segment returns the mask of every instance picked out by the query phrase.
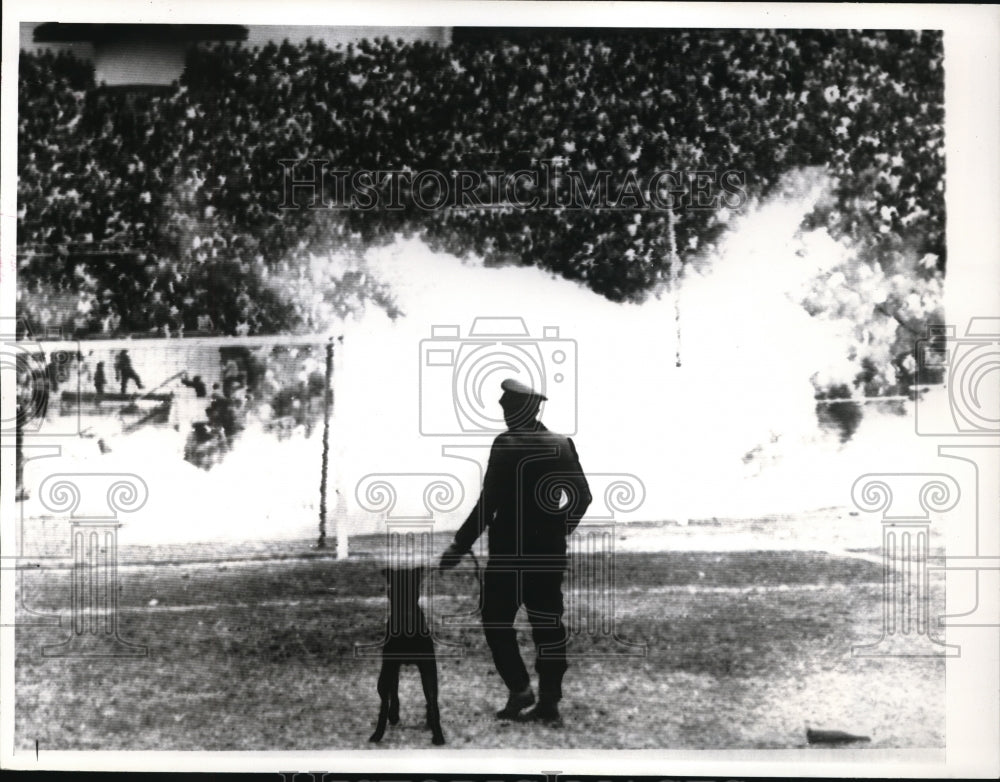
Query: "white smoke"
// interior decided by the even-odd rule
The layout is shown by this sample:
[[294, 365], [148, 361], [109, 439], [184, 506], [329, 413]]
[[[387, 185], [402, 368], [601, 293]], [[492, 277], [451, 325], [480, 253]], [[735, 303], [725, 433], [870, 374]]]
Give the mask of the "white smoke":
[[[578, 423], [575, 439], [585, 470], [594, 473], [631, 473], [646, 485], [646, 501], [629, 517], [654, 520], [754, 515], [847, 505], [852, 481], [867, 469], [898, 469], [912, 461], [912, 417], [883, 416], [872, 409], [848, 446], [817, 427], [812, 377], [850, 384], [857, 369], [847, 359], [852, 323], [813, 318], [798, 304], [812, 279], [845, 262], [847, 249], [822, 230], [803, 233], [798, 228], [824, 190], [820, 182], [804, 197], [777, 196], [737, 220], [713, 256], [687, 272], [681, 293], [681, 368], [675, 367], [675, 309], [669, 294], [640, 305], [614, 304], [577, 284], [531, 267], [483, 268], [431, 250], [415, 239], [368, 252], [369, 269], [392, 286], [405, 317], [393, 322], [374, 312], [346, 326], [344, 361], [336, 379], [338, 428], [348, 453], [341, 470], [344, 485], [351, 488], [368, 472], [451, 472], [463, 479], [468, 498], [456, 512], [438, 522], [459, 523], [476, 499], [478, 476], [458, 459], [441, 457], [442, 444], [467, 440], [421, 437], [418, 395], [439, 395], [442, 407], [451, 404], [450, 389], [420, 380], [420, 341], [430, 338], [433, 325], [460, 325], [463, 338], [477, 316], [515, 316], [523, 318], [533, 336], [542, 337], [544, 327], [558, 326], [560, 338], [576, 340], [578, 359], [576, 394], [554, 389], [542, 417], [556, 429], [575, 403]], [[398, 498], [413, 515], [422, 512], [419, 495]], [[497, 399], [504, 371], [497, 371], [486, 385]]]
[[[550, 386], [542, 420], [573, 435], [585, 470], [590, 474], [629, 473], [644, 483], [645, 500], [622, 520], [686, 520], [716, 517], [751, 517], [849, 505], [851, 483], [864, 472], [915, 469], [927, 449], [916, 448], [912, 413], [896, 417], [869, 410], [851, 442], [845, 445], [818, 428], [811, 377], [849, 383], [855, 370], [846, 357], [853, 324], [810, 317], [798, 303], [810, 280], [845, 261], [845, 249], [820, 230], [802, 234], [798, 229], [821, 190], [801, 197], [776, 196], [736, 220], [713, 256], [687, 268], [681, 291], [681, 367], [675, 366], [675, 302], [669, 294], [641, 305], [613, 303], [578, 284], [530, 267], [483, 268], [408, 240], [367, 252], [367, 271], [390, 285], [405, 316], [394, 321], [374, 307], [335, 328], [344, 338], [336, 352], [328, 514], [332, 528], [338, 488], [346, 504], [351, 532], [383, 530], [384, 513], [368, 513], [355, 495], [364, 476], [379, 474], [398, 487], [394, 516], [426, 516], [420, 480], [404, 474], [454, 474], [465, 492], [453, 511], [433, 517], [439, 528], [457, 527], [476, 501], [480, 478], [475, 463], [442, 455], [444, 444], [489, 444], [491, 437], [432, 437], [421, 435], [421, 403], [447, 412], [454, 401], [447, 368], [421, 373], [421, 342], [430, 338], [434, 326], [458, 326], [463, 339], [477, 317], [522, 317], [533, 337], [542, 338], [548, 326], [576, 345], [575, 393], [570, 379]], [[151, 490], [141, 530], [131, 529], [142, 540], [308, 538], [317, 532], [322, 434], [280, 442], [251, 425], [222, 464], [206, 473], [181, 460], [183, 435], [162, 429], [108, 438], [113, 452], [101, 456], [93, 441], [80, 441], [59, 460], [41, 460], [27, 470], [66, 470], [69, 466], [141, 472]], [[483, 387], [487, 406], [498, 398], [507, 369], [487, 374]], [[486, 447], [470, 453], [483, 464]]]

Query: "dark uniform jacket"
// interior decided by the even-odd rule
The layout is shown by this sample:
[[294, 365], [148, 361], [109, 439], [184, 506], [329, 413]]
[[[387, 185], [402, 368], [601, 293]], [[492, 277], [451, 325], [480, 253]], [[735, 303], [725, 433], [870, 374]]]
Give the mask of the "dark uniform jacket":
[[523, 428], [509, 430], [498, 436], [493, 444], [479, 501], [455, 536], [455, 548], [460, 552], [467, 552], [478, 537], [488, 528], [490, 565], [565, 564], [567, 535], [573, 531], [588, 508], [592, 498], [572, 440], [549, 431], [538, 421]]

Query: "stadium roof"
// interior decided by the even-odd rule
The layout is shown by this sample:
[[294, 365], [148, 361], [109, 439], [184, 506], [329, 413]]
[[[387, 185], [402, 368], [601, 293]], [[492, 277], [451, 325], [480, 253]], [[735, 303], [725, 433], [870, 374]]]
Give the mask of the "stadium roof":
[[92, 47], [96, 83], [107, 88], [123, 88], [130, 91], [167, 88], [182, 76], [187, 48], [202, 41], [247, 41], [249, 29], [245, 26], [228, 24], [129, 24], [41, 23], [33, 30], [34, 43], [50, 43], [68, 45], [86, 44]]
[[235, 40], [245, 41], [249, 33], [245, 25], [223, 24], [116, 24], [94, 23], [63, 23], [51, 22], [40, 24], [35, 28], [33, 37], [36, 43], [60, 43], [83, 42], [103, 43], [138, 38], [154, 38], [164, 41]]

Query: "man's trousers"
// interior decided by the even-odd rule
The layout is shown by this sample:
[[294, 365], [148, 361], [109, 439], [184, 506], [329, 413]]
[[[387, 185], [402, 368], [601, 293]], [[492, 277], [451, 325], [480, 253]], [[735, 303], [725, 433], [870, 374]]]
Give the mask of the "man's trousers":
[[564, 570], [554, 568], [550, 571], [535, 569], [523, 569], [511, 564], [510, 569], [487, 566], [484, 576], [482, 616], [485, 635], [497, 670], [511, 692], [520, 692], [530, 685], [530, 678], [520, 654], [513, 624], [519, 608], [524, 605], [532, 630], [532, 637], [536, 647], [536, 669], [539, 679], [539, 693], [541, 700], [560, 701], [562, 678], [568, 666], [566, 658], [567, 632], [562, 620], [564, 609], [562, 589]]

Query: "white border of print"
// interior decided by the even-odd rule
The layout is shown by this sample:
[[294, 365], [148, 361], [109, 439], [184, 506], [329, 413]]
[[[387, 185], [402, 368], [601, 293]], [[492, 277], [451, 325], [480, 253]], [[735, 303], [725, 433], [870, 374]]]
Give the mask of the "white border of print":
[[[948, 323], [965, 324], [970, 316], [1000, 315], [1000, 119], [1000, 8], [985, 6], [816, 4], [709, 4], [477, 2], [368, 2], [364, 3], [240, 0], [147, 0], [138, 4], [92, 0], [86, 3], [9, 0], [3, 6], [2, 111], [2, 200], [0, 206], [0, 313], [13, 316], [16, 218], [17, 57], [20, 21], [206, 22], [254, 24], [351, 25], [382, 24], [389, 18], [397, 25], [493, 25], [602, 26], [919, 28], [945, 31], [948, 257], [946, 308]], [[21, 769], [247, 771], [349, 769], [353, 772], [489, 772], [591, 774], [996, 777], [1000, 769], [998, 693], [1000, 689], [1000, 632], [995, 628], [951, 628], [947, 640], [962, 646], [962, 657], [947, 661], [947, 750], [938, 751], [586, 751], [500, 751], [448, 750], [429, 752], [50, 752], [13, 754], [14, 710], [13, 627], [14, 571], [3, 568], [0, 572], [0, 674], [0, 767]], [[11, 541], [15, 517], [12, 491], [2, 494], [2, 540]], [[14, 449], [2, 450], [2, 486], [14, 486]], [[14, 397], [4, 389], [2, 414], [6, 421], [13, 413]], [[997, 523], [997, 507], [981, 508], [981, 523]], [[970, 597], [948, 593], [949, 611]]]

